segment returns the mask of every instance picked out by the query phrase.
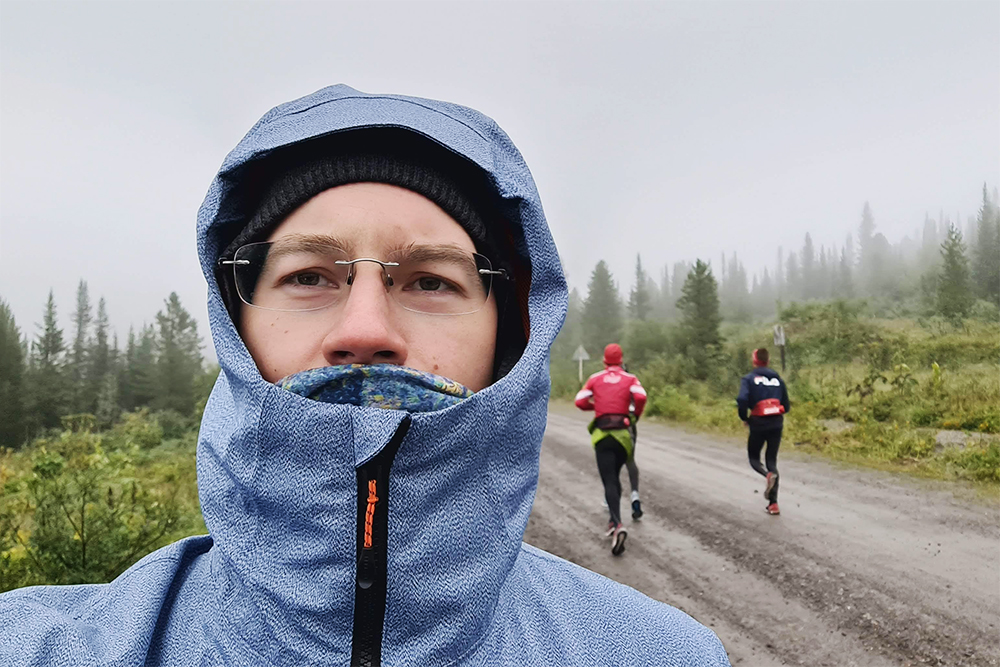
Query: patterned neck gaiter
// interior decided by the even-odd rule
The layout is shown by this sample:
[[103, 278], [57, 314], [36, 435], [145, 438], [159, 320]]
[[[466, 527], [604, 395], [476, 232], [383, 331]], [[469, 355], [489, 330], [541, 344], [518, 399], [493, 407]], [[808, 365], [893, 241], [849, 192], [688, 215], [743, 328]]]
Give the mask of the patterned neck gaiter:
[[429, 412], [447, 408], [473, 395], [473, 391], [458, 383], [437, 375], [406, 367], [386, 364], [370, 365], [353, 364], [324, 367], [305, 371], [288, 376], [276, 384], [282, 388], [304, 397], [332, 404], [349, 404], [361, 407], [373, 407], [411, 412]]

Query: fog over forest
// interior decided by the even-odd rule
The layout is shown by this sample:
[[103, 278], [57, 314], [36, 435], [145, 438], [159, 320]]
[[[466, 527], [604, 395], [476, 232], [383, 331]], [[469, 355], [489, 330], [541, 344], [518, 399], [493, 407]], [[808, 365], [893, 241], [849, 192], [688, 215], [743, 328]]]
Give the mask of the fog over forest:
[[194, 247], [194, 215], [221, 160], [260, 115], [276, 104], [340, 81], [361, 89], [449, 99], [487, 112], [512, 136], [532, 169], [572, 286], [583, 292], [595, 263], [605, 260], [626, 298], [638, 253], [653, 279], [678, 262], [710, 261], [719, 278], [735, 252], [751, 283], [776, 269], [778, 248], [800, 254], [808, 232], [818, 261], [839, 259], [848, 234], [856, 234], [867, 201], [877, 230], [889, 246], [911, 254], [924, 245], [925, 220], [934, 220], [938, 237], [951, 221], [965, 232], [981, 206], [983, 182], [992, 190], [1000, 180], [1000, 43], [987, 27], [1000, 21], [996, 3], [803, 3], [669, 4], [663, 3], [279, 4], [138, 4], [5, 2], [0, 9], [0, 290], [23, 333], [35, 333], [51, 288], [67, 330], [78, 283], [86, 279], [93, 301], [104, 296], [111, 328], [123, 344], [130, 328], [151, 324], [169, 294], [175, 291], [208, 341], [205, 289]]
[[[0, 9], [0, 619], [25, 620], [0, 655], [56, 655], [60, 649], [155, 663], [173, 649], [207, 658], [344, 656], [344, 609], [354, 609], [351, 664], [478, 661], [507, 648], [531, 665], [557, 655], [625, 663], [731, 664], [998, 665], [1000, 460], [1000, 2], [988, 1], [430, 2], [62, 2], [2, 0]], [[495, 320], [480, 259], [455, 278], [458, 253], [429, 250], [379, 257], [382, 241], [463, 240], [458, 227], [401, 198], [386, 233], [367, 239], [336, 197], [293, 220], [291, 232], [342, 231], [342, 243], [382, 265], [390, 306], [373, 279], [345, 307], [344, 266], [294, 263], [321, 244], [305, 233], [286, 244], [245, 245], [224, 263], [247, 306], [239, 319], [252, 363], [226, 333], [225, 371], [216, 363], [196, 242], [196, 214], [225, 156], [270, 108], [340, 82], [360, 90], [448, 100], [483, 111], [508, 133], [530, 166], [570, 285], [565, 323], [544, 357], [535, 309], [528, 349], [517, 364], [523, 272], [493, 235], [475, 246], [518, 282], [499, 289]], [[526, 549], [513, 556], [521, 541], [637, 590], [615, 587]], [[17, 589], [117, 581], [108, 588]], [[333, 104], [305, 117], [329, 120], [343, 107]], [[189, 623], [196, 606], [220, 622]], [[151, 622], [117, 623], [122, 608]], [[721, 640], [709, 657], [697, 637]], [[413, 366], [344, 366], [350, 360]], [[281, 576], [263, 581], [264, 560]]]

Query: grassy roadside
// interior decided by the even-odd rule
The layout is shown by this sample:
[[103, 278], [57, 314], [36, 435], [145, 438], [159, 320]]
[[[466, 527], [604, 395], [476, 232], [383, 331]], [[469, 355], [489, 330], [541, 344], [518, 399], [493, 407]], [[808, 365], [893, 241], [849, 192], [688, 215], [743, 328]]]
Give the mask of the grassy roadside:
[[[936, 431], [881, 424], [872, 420], [859, 423], [848, 430], [838, 423], [828, 425], [816, 416], [819, 406], [807, 403], [800, 404], [786, 417], [782, 448], [804, 453], [851, 466], [903, 474], [922, 479], [959, 483], [962, 487], [971, 487], [975, 495], [992, 502], [1000, 502], [1000, 482], [997, 477], [1000, 466], [1000, 438], [981, 440], [977, 433], [964, 433], [969, 444], [941, 446], [935, 443]], [[667, 401], [680, 404], [677, 410], [667, 414], [654, 413], [645, 416], [644, 420], [696, 432], [720, 435], [738, 442], [745, 440], [746, 431], [736, 416], [736, 408], [721, 401], [695, 402], [681, 398]], [[561, 398], [552, 401], [568, 409], [573, 402]]]
[[[932, 321], [870, 319], [845, 304], [819, 304], [787, 309], [782, 315], [790, 338], [788, 371], [782, 375], [788, 385], [793, 410], [786, 416], [783, 442], [792, 448], [835, 461], [930, 479], [968, 483], [990, 498], [1000, 500], [1000, 327], [996, 323], [968, 321], [959, 328]], [[735, 400], [740, 376], [749, 371], [749, 350], [771, 343], [770, 325], [737, 325], [725, 330], [726, 341], [706, 381], [694, 381], [684, 358], [664, 351], [632, 368], [648, 391], [647, 415], [662, 422], [742, 439], [745, 430], [736, 415]], [[571, 399], [577, 383], [575, 369], [556, 362], [552, 364], [553, 396], [558, 400]], [[626, 358], [641, 358], [644, 352], [635, 342], [626, 349]]]

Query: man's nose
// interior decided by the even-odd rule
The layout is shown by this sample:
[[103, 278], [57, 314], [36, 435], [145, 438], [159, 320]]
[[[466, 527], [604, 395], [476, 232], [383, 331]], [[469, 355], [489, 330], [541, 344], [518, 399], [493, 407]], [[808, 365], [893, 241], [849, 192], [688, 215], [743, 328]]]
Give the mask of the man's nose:
[[330, 365], [384, 363], [401, 365], [405, 363], [407, 352], [406, 344], [398, 329], [391, 304], [391, 298], [386, 289], [381, 266], [360, 263], [354, 266], [354, 278], [347, 301], [339, 312], [335, 324], [322, 342], [322, 353]]

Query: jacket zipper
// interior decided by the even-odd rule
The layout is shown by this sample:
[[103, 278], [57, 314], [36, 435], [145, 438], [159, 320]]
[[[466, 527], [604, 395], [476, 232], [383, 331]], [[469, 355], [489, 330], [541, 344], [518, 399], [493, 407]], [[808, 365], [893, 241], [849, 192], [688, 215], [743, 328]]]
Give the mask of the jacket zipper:
[[379, 667], [381, 663], [381, 648], [386, 600], [386, 572], [388, 524], [388, 489], [389, 472], [396, 453], [411, 424], [410, 416], [406, 415], [385, 448], [373, 459], [357, 470], [358, 497], [357, 548], [357, 565], [351, 667]]

